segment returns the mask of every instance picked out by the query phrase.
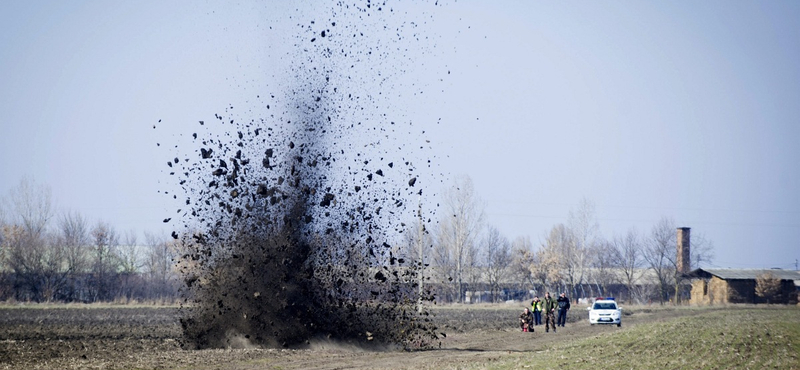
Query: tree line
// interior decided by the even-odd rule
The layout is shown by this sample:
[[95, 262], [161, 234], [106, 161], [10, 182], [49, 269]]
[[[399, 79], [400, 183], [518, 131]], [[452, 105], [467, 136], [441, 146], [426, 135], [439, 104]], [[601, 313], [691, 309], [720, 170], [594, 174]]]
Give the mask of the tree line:
[[53, 208], [52, 193], [48, 186], [36, 184], [32, 179], [23, 179], [0, 202], [0, 300], [34, 301], [91, 302], [122, 300], [172, 300], [177, 296], [178, 280], [173, 267], [173, 259], [176, 249], [172, 241], [146, 232], [142, 244], [134, 231], [119, 233], [113, 226], [100, 220], [92, 224], [80, 213], [67, 211], [58, 212]]
[[[474, 302], [476, 293], [488, 292], [488, 297], [481, 296], [480, 300], [528, 299], [531, 291], [541, 296], [544, 291], [567, 291], [573, 299], [598, 296], [615, 295], [631, 302], [668, 302], [687, 295], [684, 277], [677, 272], [676, 223], [665, 216], [645, 234], [633, 228], [626, 233], [605, 238], [600, 232], [593, 203], [584, 199], [570, 212], [566, 222], [553, 225], [538, 244], [534, 244], [529, 236], [520, 236], [511, 241], [494, 226], [485, 222], [485, 205], [476, 193], [471, 178], [461, 175], [448, 190], [438, 211], [439, 222], [423, 221], [421, 210], [403, 233], [403, 239], [394, 246], [396, 255], [424, 267], [425, 282], [441, 302]], [[77, 212], [53, 210], [51, 190], [28, 179], [24, 179], [0, 201], [0, 300], [86, 302], [125, 300], [176, 299], [181, 282], [173, 261], [182, 248], [174, 239], [146, 233], [142, 242], [133, 231], [120, 233], [111, 225], [102, 221], [91, 223]], [[691, 267], [709, 262], [713, 256], [713, 244], [694, 231], [691, 235]]]
[[[460, 176], [445, 193], [438, 223], [423, 223], [419, 219], [406, 236], [399, 251], [410, 259], [424, 261], [443, 281], [437, 290], [438, 299], [447, 302], [465, 302], [477, 291], [488, 291], [491, 302], [506, 299], [527, 299], [525, 292], [535, 292], [541, 297], [545, 291], [567, 292], [574, 298], [615, 295], [632, 302], [658, 302], [662, 304], [688, 295], [684, 278], [677, 270], [676, 232], [677, 226], [671, 218], [664, 217], [653, 226], [649, 233], [642, 233], [632, 227], [627, 233], [606, 238], [601, 235], [593, 203], [584, 199], [569, 214], [567, 222], [553, 225], [537, 246], [527, 237], [518, 237], [511, 241], [500, 233], [496, 227], [485, 222], [484, 204], [475, 192], [473, 183], [468, 176]], [[713, 259], [713, 244], [700, 233], [691, 233], [691, 263], [693, 268]]]

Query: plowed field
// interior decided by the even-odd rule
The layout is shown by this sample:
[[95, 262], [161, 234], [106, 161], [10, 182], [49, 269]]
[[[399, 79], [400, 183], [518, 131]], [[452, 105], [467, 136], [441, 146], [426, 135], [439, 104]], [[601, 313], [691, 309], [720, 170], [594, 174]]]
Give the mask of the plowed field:
[[578, 306], [571, 311], [568, 324], [556, 332], [545, 333], [544, 327], [537, 327], [534, 333], [521, 333], [515, 323], [523, 304], [452, 306], [434, 308], [436, 319], [446, 336], [441, 343], [441, 348], [409, 352], [398, 348], [360, 348], [344, 343], [333, 343], [320, 339], [311, 340], [305, 349], [272, 349], [252, 348], [243, 340], [233, 349], [203, 350], [186, 350], [181, 348], [181, 334], [178, 309], [149, 307], [70, 307], [34, 306], [0, 308], [0, 369], [171, 369], [175, 368], [228, 369], [267, 369], [386, 368], [431, 369], [481, 366], [510, 354], [545, 351], [557, 344], [617, 331], [624, 331], [639, 324], [672, 319], [679, 316], [692, 315], [710, 311], [684, 308], [656, 308], [640, 307], [625, 311], [622, 327], [610, 326], [589, 326], [585, 311]]

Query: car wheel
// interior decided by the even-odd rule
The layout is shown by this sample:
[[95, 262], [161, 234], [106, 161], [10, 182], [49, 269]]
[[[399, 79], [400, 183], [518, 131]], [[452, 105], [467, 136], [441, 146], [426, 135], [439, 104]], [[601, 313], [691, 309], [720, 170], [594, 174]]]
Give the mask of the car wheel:
[[621, 327], [621, 322], [616, 325], [619, 327]]

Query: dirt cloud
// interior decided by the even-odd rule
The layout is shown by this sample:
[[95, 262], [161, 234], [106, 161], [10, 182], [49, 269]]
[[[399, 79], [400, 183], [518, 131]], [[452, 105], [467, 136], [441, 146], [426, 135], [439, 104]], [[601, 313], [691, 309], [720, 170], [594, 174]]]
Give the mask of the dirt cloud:
[[[405, 36], [418, 32], [414, 21], [404, 20], [384, 4], [365, 3], [336, 4], [325, 22], [299, 22], [290, 81], [279, 93], [256, 97], [262, 109], [241, 113], [230, 106], [211, 120], [199, 121], [207, 133], [190, 132], [194, 146], [189, 154], [169, 160], [170, 170], [175, 171], [186, 196], [181, 215], [182, 226], [172, 234], [183, 248], [177, 265], [184, 277], [187, 301], [181, 320], [186, 345], [193, 348], [268, 346], [298, 347], [323, 339], [380, 346], [394, 344], [410, 347], [425, 346], [437, 341], [436, 330], [426, 310], [416, 310], [416, 303], [433, 299], [428, 291], [418, 291], [422, 264], [399, 255], [393, 243], [406, 227], [403, 217], [409, 213], [406, 207], [422, 195], [422, 179], [414, 162], [431, 163], [412, 150], [423, 138], [413, 132], [412, 125], [390, 117], [392, 99], [384, 97], [401, 84], [397, 63], [408, 59]], [[394, 30], [376, 27], [382, 22], [392, 23]]]

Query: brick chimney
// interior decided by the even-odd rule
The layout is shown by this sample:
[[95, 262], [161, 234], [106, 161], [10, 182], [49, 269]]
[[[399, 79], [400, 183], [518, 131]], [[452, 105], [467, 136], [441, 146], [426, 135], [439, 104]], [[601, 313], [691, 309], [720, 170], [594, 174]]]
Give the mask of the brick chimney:
[[676, 266], [679, 273], [686, 274], [690, 272], [691, 265], [690, 256], [690, 227], [681, 227], [677, 229], [677, 261]]

